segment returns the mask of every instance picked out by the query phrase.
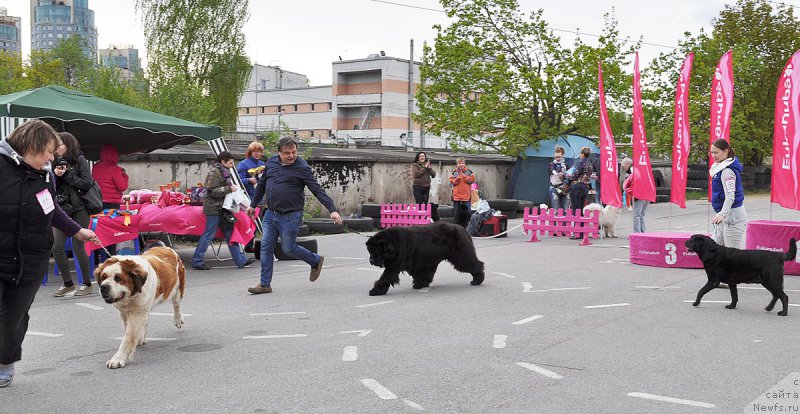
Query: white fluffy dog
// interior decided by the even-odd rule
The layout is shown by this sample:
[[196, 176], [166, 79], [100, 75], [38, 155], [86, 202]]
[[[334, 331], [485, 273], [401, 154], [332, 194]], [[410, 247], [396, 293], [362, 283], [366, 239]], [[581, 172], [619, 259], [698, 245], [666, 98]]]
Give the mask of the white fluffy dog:
[[608, 205], [604, 207], [597, 203], [591, 203], [583, 208], [584, 215], [591, 211], [600, 211], [599, 223], [605, 234], [605, 237], [617, 238], [615, 231], [615, 227], [618, 219], [621, 213], [621, 208], [615, 207]]

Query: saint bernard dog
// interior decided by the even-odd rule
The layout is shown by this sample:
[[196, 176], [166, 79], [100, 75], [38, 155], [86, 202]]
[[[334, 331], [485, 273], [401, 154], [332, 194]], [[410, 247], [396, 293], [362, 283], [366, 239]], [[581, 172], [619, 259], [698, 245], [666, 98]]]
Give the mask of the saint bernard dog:
[[130, 361], [137, 346], [144, 344], [150, 311], [154, 306], [170, 299], [173, 304], [175, 326], [180, 328], [184, 322], [181, 312], [180, 305], [185, 290], [185, 269], [178, 254], [169, 247], [155, 247], [148, 250], [140, 256], [113, 256], [100, 265], [94, 273], [100, 288], [101, 295], [105, 302], [114, 305], [119, 311], [124, 326], [124, 336], [117, 352], [105, 365], [110, 369], [122, 368]]

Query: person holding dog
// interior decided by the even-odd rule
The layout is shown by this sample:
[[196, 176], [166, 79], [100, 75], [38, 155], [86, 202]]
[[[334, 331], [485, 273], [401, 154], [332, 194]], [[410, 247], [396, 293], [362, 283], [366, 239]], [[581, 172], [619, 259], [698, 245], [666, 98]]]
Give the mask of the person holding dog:
[[[587, 147], [582, 147], [580, 153], [580, 158], [574, 166], [574, 171], [570, 177], [573, 182], [569, 191], [571, 207], [576, 214], [581, 214], [583, 208], [587, 203], [591, 180], [594, 175], [594, 168], [590, 160], [591, 150]], [[583, 237], [582, 233], [569, 237], [572, 239], [579, 239]]]
[[430, 167], [430, 161], [427, 157], [425, 152], [420, 151], [416, 155], [414, 161], [411, 166], [413, 196], [416, 204], [428, 204], [431, 184], [431, 179], [436, 177], [436, 171]]
[[454, 210], [455, 222], [466, 229], [470, 218], [471, 209], [470, 205], [471, 201], [471, 186], [476, 180], [475, 174], [471, 170], [467, 168], [464, 158], [460, 157], [457, 160], [457, 169], [452, 172], [449, 179], [452, 190], [452, 197]]
[[79, 241], [101, 243], [93, 231], [83, 228], [69, 217], [55, 201], [54, 176], [47, 169], [60, 145], [60, 139], [52, 127], [43, 121], [36, 119], [25, 122], [14, 130], [9, 137], [0, 142], [0, 197], [0, 209], [3, 219], [0, 223], [0, 267], [0, 389], [9, 386], [14, 377], [14, 364], [21, 359], [22, 343], [28, 328], [29, 310], [47, 272], [53, 240], [53, 227]]
[[198, 242], [192, 258], [192, 267], [196, 270], [211, 270], [209, 266], [204, 263], [204, 257], [208, 247], [215, 235], [218, 228], [223, 231], [231, 255], [238, 268], [242, 268], [256, 261], [247, 257], [240, 249], [239, 244], [231, 244], [231, 239], [233, 228], [233, 224], [223, 223], [223, 203], [226, 195], [238, 191], [239, 187], [233, 183], [230, 170], [234, 167], [234, 157], [229, 151], [221, 151], [212, 165], [206, 179], [205, 186], [209, 194], [203, 203], [203, 213], [206, 218], [205, 229]]
[[303, 217], [306, 186], [327, 209], [334, 224], [341, 224], [342, 220], [333, 201], [319, 184], [307, 162], [297, 155], [297, 142], [288, 137], [282, 137], [277, 144], [278, 154], [269, 158], [266, 163], [266, 168], [258, 183], [255, 196], [247, 210], [248, 214], [252, 214], [260, 199], [266, 194], [266, 202], [268, 209], [263, 218], [263, 233], [260, 257], [261, 263], [260, 284], [247, 289], [252, 294], [272, 293], [271, 281], [273, 274], [273, 260], [274, 252], [279, 236], [283, 251], [288, 255], [302, 260], [311, 266], [309, 279], [312, 283], [319, 277], [325, 258], [296, 244], [296, 240]]
[[560, 208], [566, 211], [569, 207], [569, 199], [568, 188], [565, 176], [567, 170], [567, 166], [564, 157], [564, 148], [560, 146], [556, 146], [554, 154], [554, 159], [549, 163], [550, 179], [550, 188], [549, 190], [552, 208], [556, 209]]
[[728, 141], [718, 138], [710, 147], [710, 154], [714, 162], [709, 171], [711, 178], [711, 203], [716, 215], [712, 218], [713, 230], [712, 237], [717, 244], [740, 249], [744, 248], [744, 237], [746, 226], [747, 214], [743, 205], [744, 195], [741, 174], [743, 168]]

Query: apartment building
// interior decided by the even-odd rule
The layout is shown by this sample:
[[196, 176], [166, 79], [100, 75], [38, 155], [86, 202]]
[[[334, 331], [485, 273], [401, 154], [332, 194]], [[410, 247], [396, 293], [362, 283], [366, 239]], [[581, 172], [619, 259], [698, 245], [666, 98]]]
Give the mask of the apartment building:
[[117, 68], [123, 80], [132, 80], [135, 74], [142, 71], [139, 55], [139, 51], [131, 45], [124, 47], [118, 47], [113, 45], [106, 49], [99, 49], [99, 55], [100, 65], [104, 67]]
[[81, 35], [86, 42], [84, 51], [87, 57], [93, 61], [97, 61], [97, 51], [98, 33], [94, 19], [94, 11], [88, 8], [88, 0], [30, 0], [31, 10], [31, 50], [51, 50], [62, 39], [75, 35]]
[[446, 146], [445, 140], [440, 137], [424, 135], [419, 124], [413, 123], [409, 126], [409, 113], [416, 111], [412, 97], [420, 83], [418, 62], [375, 54], [363, 59], [332, 61], [332, 85], [310, 87], [306, 86], [282, 88], [269, 86], [277, 84], [277, 67], [261, 67], [257, 76], [255, 66], [249, 83], [240, 101], [238, 132], [255, 132], [280, 129], [280, 124], [298, 138], [327, 143], [345, 143], [361, 146], [374, 146], [416, 148], [442, 148]]
[[0, 7], [0, 50], [10, 53], [21, 53], [21, 18], [16, 16], [9, 16], [6, 7]]

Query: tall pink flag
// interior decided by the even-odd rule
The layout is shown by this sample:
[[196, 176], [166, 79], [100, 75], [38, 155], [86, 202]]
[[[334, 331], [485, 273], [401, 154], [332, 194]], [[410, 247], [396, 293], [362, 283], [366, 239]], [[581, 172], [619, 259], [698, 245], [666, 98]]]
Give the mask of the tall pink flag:
[[[711, 98], [710, 131], [710, 139], [709, 146], [716, 140], [722, 138], [730, 143], [730, 126], [731, 116], [734, 94], [732, 51], [728, 51], [723, 55], [719, 61], [712, 81]], [[713, 158], [709, 154], [709, 166], [714, 163]], [[709, 177], [709, 201], [711, 196], [711, 188], [710, 181], [711, 177]]]
[[651, 202], [655, 202], [656, 195], [654, 179], [651, 166], [644, 122], [640, 84], [638, 51], [635, 58], [634, 70], [633, 91], [633, 172], [634, 176], [633, 183], [633, 197], [636, 199], [646, 200]]
[[670, 201], [682, 208], [686, 208], [686, 187], [688, 176], [688, 162], [690, 147], [690, 132], [688, 108], [689, 87], [694, 53], [689, 53], [684, 61], [676, 89], [674, 117], [674, 122], [671, 187], [670, 196]]
[[800, 210], [800, 140], [800, 49], [793, 54], [780, 75], [776, 96], [774, 127], [773, 162], [771, 185], [771, 201], [779, 204], [783, 207]]
[[[602, 62], [598, 62], [598, 79], [600, 123], [600, 180], [601, 183], [618, 183], [619, 175], [616, 149], [607, 112], [603, 81]], [[605, 204], [620, 207], [622, 206], [620, 185], [601, 185], [601, 201]]]

